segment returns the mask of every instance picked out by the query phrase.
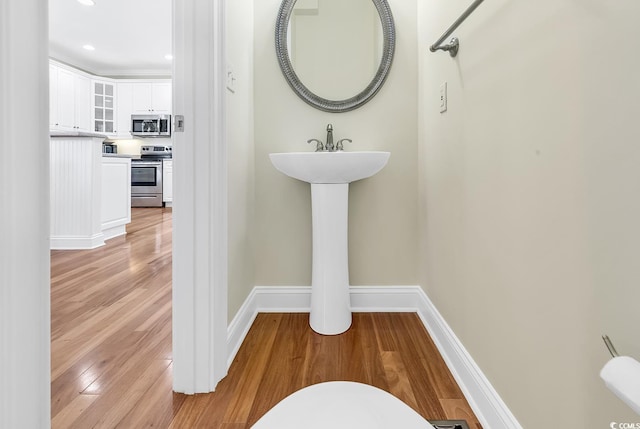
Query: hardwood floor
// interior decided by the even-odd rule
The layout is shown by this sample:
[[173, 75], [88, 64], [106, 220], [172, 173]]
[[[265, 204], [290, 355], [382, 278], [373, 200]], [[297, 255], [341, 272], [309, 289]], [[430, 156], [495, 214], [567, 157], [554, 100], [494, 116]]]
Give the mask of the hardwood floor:
[[88, 251], [52, 251], [51, 270], [52, 356], [52, 424], [53, 428], [130, 427], [142, 427], [147, 424], [167, 428], [172, 418], [172, 404], [179, 405], [184, 398], [171, 392], [171, 211], [159, 209], [136, 209], [132, 211], [133, 221], [127, 228], [129, 234], [108, 241], [106, 246]]
[[391, 392], [429, 420], [465, 419], [471, 428], [480, 429], [478, 422], [417, 316], [409, 313], [356, 313], [350, 331], [338, 336], [320, 336], [308, 328], [308, 314], [259, 314], [226, 376], [212, 394], [184, 395], [171, 392], [171, 211], [163, 209], [134, 209], [127, 236], [109, 240], [107, 246], [89, 251], [52, 251], [51, 273], [52, 335], [52, 428], [247, 428], [280, 400], [302, 387], [323, 381], [344, 380], [363, 382]]

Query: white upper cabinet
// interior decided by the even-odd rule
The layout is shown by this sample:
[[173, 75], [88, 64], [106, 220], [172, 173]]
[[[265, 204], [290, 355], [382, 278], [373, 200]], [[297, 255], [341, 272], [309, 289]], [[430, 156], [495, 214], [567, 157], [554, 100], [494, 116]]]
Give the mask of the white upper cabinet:
[[140, 114], [171, 114], [171, 82], [140, 82], [133, 85], [133, 113]]
[[117, 81], [116, 96], [116, 136], [122, 138], [131, 138], [131, 114], [171, 114], [171, 96], [172, 86], [171, 82], [166, 80], [156, 81], [144, 80], [146, 81], [125, 80], [121, 81]]
[[115, 135], [115, 110], [116, 106], [115, 91], [115, 85], [113, 82], [93, 80], [93, 131], [110, 135]]
[[171, 114], [172, 96], [172, 84], [170, 79], [112, 79], [95, 76], [53, 61], [49, 63], [50, 93], [50, 130], [95, 132], [114, 138], [131, 138], [131, 114]]
[[50, 129], [55, 129], [58, 124], [58, 69], [59, 68], [50, 63], [49, 68], [49, 86], [50, 118], [49, 125]]
[[63, 69], [58, 69], [58, 87], [57, 112], [58, 114], [55, 125], [59, 128], [64, 129], [75, 129], [75, 105], [74, 74]]
[[74, 84], [75, 108], [76, 130], [87, 131], [91, 131], [91, 113], [90, 109], [91, 103], [91, 82], [89, 78], [77, 75]]
[[122, 82], [118, 82], [116, 88], [117, 92], [116, 97], [116, 126], [115, 133], [118, 137], [131, 138], [131, 115], [133, 111], [133, 83]]
[[79, 131], [91, 131], [90, 101], [91, 95], [91, 84], [89, 78], [60, 67], [50, 65], [50, 125], [52, 129]]

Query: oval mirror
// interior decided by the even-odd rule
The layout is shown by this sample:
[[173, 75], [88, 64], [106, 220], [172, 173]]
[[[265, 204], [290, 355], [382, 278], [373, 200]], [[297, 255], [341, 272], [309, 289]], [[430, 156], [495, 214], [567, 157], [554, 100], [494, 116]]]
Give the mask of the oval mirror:
[[395, 31], [393, 19], [387, 0], [282, 0], [276, 23], [276, 52], [280, 67], [287, 81], [296, 94], [309, 104], [321, 110], [329, 112], [344, 112], [357, 108], [371, 99], [379, 90], [387, 77], [392, 63], [395, 46]]

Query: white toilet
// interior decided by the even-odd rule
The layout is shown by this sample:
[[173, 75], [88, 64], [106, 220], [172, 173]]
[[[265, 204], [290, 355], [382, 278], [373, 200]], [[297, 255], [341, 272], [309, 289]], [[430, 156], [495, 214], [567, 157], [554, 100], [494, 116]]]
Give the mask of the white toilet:
[[350, 429], [402, 428], [407, 429], [435, 429], [432, 425], [415, 411], [399, 399], [387, 392], [372, 386], [355, 382], [336, 381], [316, 384], [302, 389], [285, 398], [270, 410], [251, 427], [258, 429], [313, 429], [317, 428]]

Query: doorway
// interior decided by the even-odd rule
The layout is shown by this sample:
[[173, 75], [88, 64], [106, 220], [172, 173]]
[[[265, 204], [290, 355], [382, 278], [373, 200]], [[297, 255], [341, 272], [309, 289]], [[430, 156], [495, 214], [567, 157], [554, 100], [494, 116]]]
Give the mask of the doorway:
[[[171, 393], [171, 264], [171, 214], [169, 209], [134, 209], [131, 213], [126, 235], [109, 239], [104, 246], [92, 250], [72, 251], [52, 251], [51, 264], [51, 413], [53, 427], [92, 426], [99, 423], [91, 418], [107, 419], [100, 424], [108, 426], [118, 409], [123, 412], [135, 411], [131, 406], [132, 396], [145, 390], [144, 380], [168, 385]], [[85, 2], [49, 0], [49, 41], [50, 57], [58, 62], [50, 68], [51, 118], [50, 125], [65, 132], [72, 124], [74, 131], [106, 135], [111, 149], [117, 148], [117, 153], [110, 156], [140, 157], [142, 145], [171, 146], [171, 138], [132, 139], [131, 115], [146, 109], [171, 114], [170, 88], [171, 62], [165, 55], [171, 54], [171, 0], [128, 2], [120, 0]], [[154, 174], [160, 185], [158, 201], [162, 201], [162, 175]], [[102, 191], [116, 184], [102, 177]], [[100, 167], [105, 173], [107, 165], [95, 167], [96, 181], [100, 182]], [[111, 402], [108, 413], [101, 413], [102, 401]], [[80, 402], [85, 411], [79, 415], [73, 411]], [[95, 30], [109, 27], [117, 29], [117, 33]], [[89, 206], [79, 205], [79, 211], [93, 211]], [[139, 79], [141, 73], [149, 74], [147, 78]], [[122, 196], [112, 202], [121, 204]], [[155, 366], [157, 373], [148, 373]]]
[[[226, 341], [227, 331], [226, 286], [227, 276], [226, 233], [227, 213], [225, 117], [225, 106], [223, 93], [224, 45], [224, 1], [211, 2], [174, 0], [172, 4], [173, 86], [173, 114], [181, 113], [185, 118], [185, 132], [174, 135], [174, 198], [172, 218], [174, 237], [173, 243], [172, 308], [173, 354], [173, 390], [186, 393], [206, 392], [214, 390], [218, 380], [226, 374]], [[202, 129], [188, 128], [192, 123], [213, 123]], [[194, 33], [185, 29], [199, 29], [198, 38]], [[211, 62], [217, 65], [211, 69]]]
[[[48, 221], [49, 217], [48, 164], [48, 110], [47, 95], [48, 39], [47, 34], [48, 10], [43, 0], [6, 0], [0, 5], [0, 51], [3, 66], [0, 70], [0, 115], [3, 126], [0, 131], [4, 152], [0, 164], [0, 188], [3, 199], [2, 222], [1, 258], [0, 343], [0, 427], [47, 427], [50, 420], [50, 318]], [[224, 2], [174, 0], [174, 55], [183, 57], [174, 62], [174, 111], [185, 115], [185, 132], [175, 142], [175, 195], [173, 215], [174, 236], [173, 285], [173, 389], [187, 393], [213, 390], [226, 371], [226, 209], [226, 151], [223, 86], [224, 68]], [[209, 123], [208, 130], [189, 130], [188, 124]], [[25, 175], [24, 159], [29, 159], [34, 168]], [[206, 188], [193, 189], [197, 183], [207, 183]]]

